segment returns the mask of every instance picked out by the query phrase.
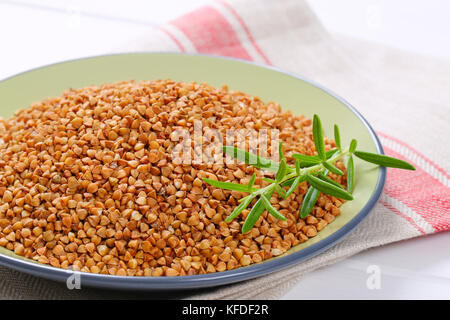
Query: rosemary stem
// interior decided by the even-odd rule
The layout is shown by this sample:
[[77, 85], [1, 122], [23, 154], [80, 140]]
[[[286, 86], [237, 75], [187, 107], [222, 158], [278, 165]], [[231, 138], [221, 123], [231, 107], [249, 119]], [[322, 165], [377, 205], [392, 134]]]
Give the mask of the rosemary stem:
[[[250, 197], [255, 197], [264, 193], [273, 191], [276, 188], [277, 184], [276, 182], [270, 184], [265, 187], [252, 192], [247, 196], [240, 199], [239, 198], [239, 202], [244, 201]], [[349, 147], [343, 151], [341, 151], [332, 156], [330, 159], [326, 160], [327, 163], [332, 164], [346, 156], [349, 152]], [[300, 170], [300, 176], [306, 175], [307, 173], [317, 171], [324, 169], [324, 167], [322, 163], [306, 168]], [[295, 168], [289, 167], [289, 168], [294, 170], [293, 172], [285, 176], [285, 178], [279, 184], [288, 180], [298, 177], [297, 172], [296, 174]]]
[[[349, 152], [348, 148], [343, 151], [341, 151], [337, 153], [333, 156], [330, 159], [326, 160], [327, 163], [332, 164], [346, 156]], [[324, 169], [324, 167], [322, 163], [315, 165], [307, 168], [301, 169], [300, 174], [301, 177], [307, 173], [316, 171]], [[296, 172], [294, 172], [285, 176], [285, 178], [282, 182], [286, 181], [298, 176]]]

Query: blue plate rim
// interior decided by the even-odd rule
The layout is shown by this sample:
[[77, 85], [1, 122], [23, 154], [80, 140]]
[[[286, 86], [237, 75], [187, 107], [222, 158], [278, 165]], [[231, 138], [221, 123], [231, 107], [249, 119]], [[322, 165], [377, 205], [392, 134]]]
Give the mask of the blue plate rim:
[[[140, 290], [147, 291], [162, 290], [166, 291], [212, 287], [239, 282], [263, 276], [285, 269], [319, 254], [341, 241], [370, 213], [378, 201], [384, 188], [386, 179], [386, 168], [381, 167], [375, 188], [370, 198], [364, 207], [348, 222], [336, 232], [312, 245], [296, 252], [261, 263], [239, 268], [233, 270], [201, 275], [170, 277], [151, 277], [119, 276], [79, 272], [62, 269], [43, 264], [27, 261], [0, 253], [0, 265], [8, 267], [32, 275], [60, 282], [64, 282], [75, 273], [80, 275], [80, 282], [82, 286], [110, 289]], [[285, 71], [279, 68], [237, 58], [206, 54], [156, 51], [148, 52], [131, 52], [95, 55], [62, 61], [37, 67], [12, 75], [0, 80], [0, 84], [6, 81], [24, 74], [56, 65], [78, 61], [118, 55], [149, 55], [156, 54], [200, 56], [218, 59], [230, 60], [272, 70], [305, 82], [323, 91], [339, 101], [357, 116], [369, 132], [380, 154], [384, 154], [384, 149], [376, 133], [368, 122], [359, 111], [344, 99], [330, 90], [315, 82], [290, 72]]]

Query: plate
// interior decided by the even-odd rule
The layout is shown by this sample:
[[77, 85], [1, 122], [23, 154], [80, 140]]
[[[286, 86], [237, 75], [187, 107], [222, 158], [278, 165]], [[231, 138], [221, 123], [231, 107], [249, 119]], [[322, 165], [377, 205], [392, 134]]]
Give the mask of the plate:
[[[333, 136], [333, 124], [339, 124], [343, 141], [348, 144], [351, 138], [357, 138], [360, 149], [372, 152], [384, 153], [377, 136], [369, 124], [354, 107], [330, 91], [301, 77], [269, 67], [234, 59], [211, 56], [170, 53], [134, 53], [93, 57], [64, 62], [43, 67], [13, 76], [0, 82], [0, 116], [9, 117], [18, 109], [28, 107], [31, 103], [53, 96], [59, 96], [65, 89], [132, 79], [137, 80], [150, 80], [170, 78], [174, 80], [205, 82], [217, 87], [227, 85], [232, 89], [258, 96], [265, 102], [272, 101], [280, 103], [283, 108], [291, 110], [295, 114], [304, 114], [311, 119], [314, 113], [319, 114], [323, 122], [325, 135]], [[374, 207], [380, 196], [385, 182], [386, 170], [361, 161], [355, 158], [357, 171], [354, 192], [355, 200], [344, 204], [340, 215], [335, 221], [319, 232], [317, 236], [292, 248], [283, 255], [259, 263], [229, 271], [202, 275], [171, 277], [137, 277], [104, 275], [78, 272], [82, 286], [134, 290], [174, 290], [218, 286], [259, 277], [297, 264], [320, 253], [340, 241], [364, 219]], [[0, 246], [0, 264], [24, 272], [49, 279], [64, 282], [73, 275], [73, 271], [56, 268], [23, 258]]]

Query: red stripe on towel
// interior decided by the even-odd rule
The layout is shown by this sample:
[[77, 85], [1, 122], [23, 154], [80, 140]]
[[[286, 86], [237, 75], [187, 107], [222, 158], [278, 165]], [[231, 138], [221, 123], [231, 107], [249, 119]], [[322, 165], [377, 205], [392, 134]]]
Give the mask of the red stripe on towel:
[[[450, 189], [444, 186], [436, 179], [418, 166], [416, 171], [410, 171], [388, 168], [388, 176], [385, 191], [388, 195], [400, 201], [422, 217], [426, 221], [434, 227], [438, 232], [450, 229]], [[386, 153], [390, 156], [406, 160], [405, 157], [393, 150], [386, 148]]]
[[380, 203], [388, 209], [396, 214], [400, 216], [406, 220], [416, 229], [422, 234], [425, 235], [426, 233], [421, 227], [417, 225], [415, 221], [410, 217], [406, 215], [386, 202], [382, 200], [380, 200]]
[[208, 54], [213, 54], [238, 58], [251, 61], [253, 59], [241, 44], [232, 27], [224, 17], [215, 9], [209, 6], [204, 6], [190, 13], [183, 15], [170, 23], [181, 30], [192, 43], [198, 52]]
[[159, 30], [161, 30], [163, 32], [177, 45], [181, 52], [186, 52], [185, 48], [184, 47], [181, 43], [174, 35], [164, 28], [162, 27], [160, 27]]
[[261, 49], [257, 44], [252, 35], [248, 27], [245, 23], [244, 21], [234, 8], [228, 3], [227, 2], [222, 0], [218, 0], [219, 4], [220, 3], [231, 12], [231, 13], [238, 21], [244, 30], [248, 38], [253, 46], [259, 54], [264, 60], [267, 64], [271, 65], [270, 61]]
[[380, 132], [376, 133], [387, 139], [391, 140], [408, 149], [412, 152], [417, 154], [417, 155], [421, 157], [434, 167], [435, 169], [441, 173], [450, 180], [450, 175], [433, 161], [427, 157], [417, 150], [412, 147], [408, 144], [398, 139], [385, 134]]

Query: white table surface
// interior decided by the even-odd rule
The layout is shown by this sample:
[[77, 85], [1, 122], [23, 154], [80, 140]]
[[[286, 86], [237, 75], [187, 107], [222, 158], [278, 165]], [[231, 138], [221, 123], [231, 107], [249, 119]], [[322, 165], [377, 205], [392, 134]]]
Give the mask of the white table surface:
[[[118, 47], [130, 35], [145, 35], [151, 28], [210, 0], [167, 0], [163, 1], [131, 0], [120, 2], [101, 0], [58, 1], [54, 0], [0, 0], [0, 79], [42, 65], [79, 57], [101, 54], [112, 47]], [[310, 273], [282, 298], [287, 299], [450, 299], [450, 232], [405, 241], [366, 251], [341, 262]], [[397, 47], [406, 50], [433, 56], [450, 58], [450, 2], [443, 0], [413, 1], [401, 0], [394, 1], [379, 0], [307, 0], [324, 25], [330, 31]], [[380, 269], [380, 289], [368, 289], [366, 282], [369, 276], [367, 269], [371, 265]]]

